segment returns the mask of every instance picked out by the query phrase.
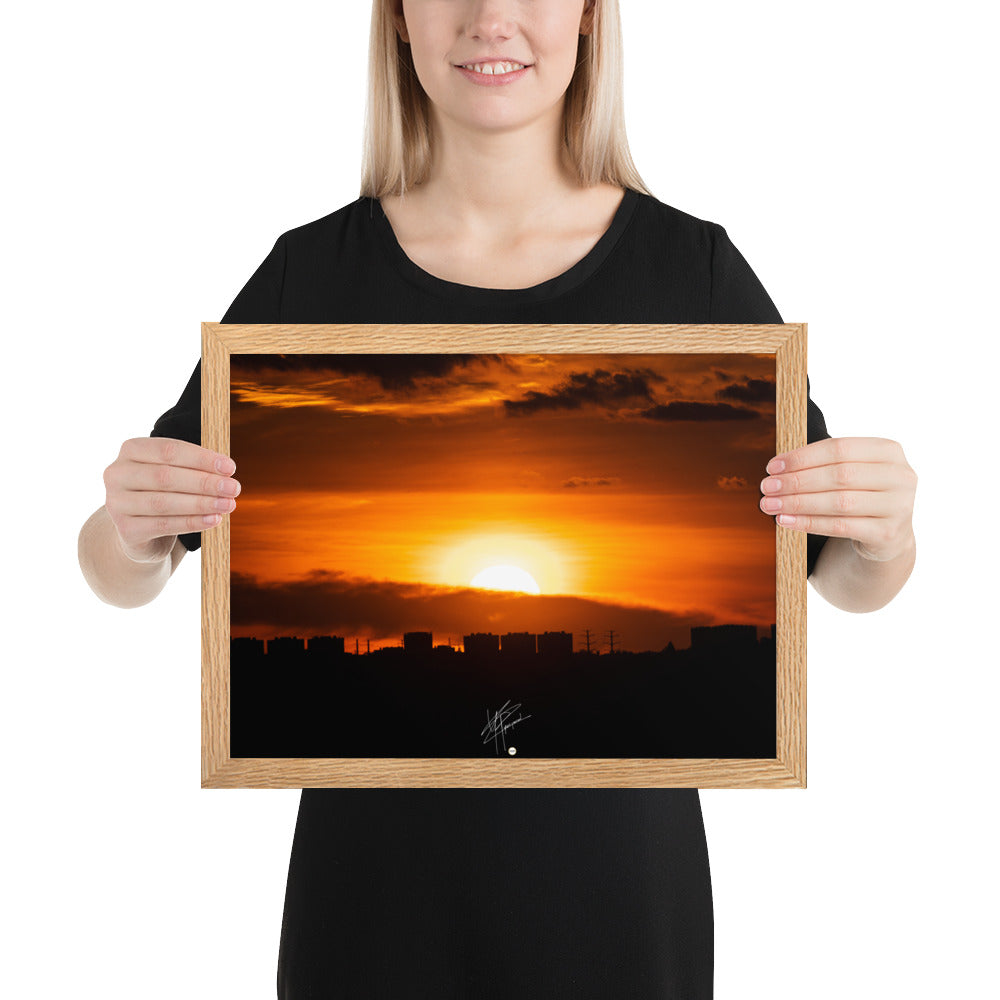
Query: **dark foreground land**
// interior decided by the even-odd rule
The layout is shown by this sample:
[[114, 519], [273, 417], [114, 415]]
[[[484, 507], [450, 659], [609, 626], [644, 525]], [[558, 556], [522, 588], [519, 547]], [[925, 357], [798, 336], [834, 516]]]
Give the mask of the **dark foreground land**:
[[231, 757], [508, 757], [511, 746], [519, 757], [692, 758], [775, 757], [775, 659], [773, 642], [764, 641], [736, 648], [594, 655], [580, 652], [556, 656], [474, 655], [438, 649], [423, 655], [392, 649], [364, 655], [253, 655], [233, 650], [231, 670]]

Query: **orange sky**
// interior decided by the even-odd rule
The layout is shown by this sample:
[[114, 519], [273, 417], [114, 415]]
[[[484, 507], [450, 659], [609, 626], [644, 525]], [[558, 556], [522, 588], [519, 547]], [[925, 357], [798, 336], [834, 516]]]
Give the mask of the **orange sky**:
[[[232, 356], [232, 452], [243, 489], [232, 519], [233, 635], [336, 634], [378, 645], [400, 643], [403, 630], [430, 629], [438, 643], [471, 631], [573, 630], [577, 649], [585, 626], [600, 634], [614, 627], [624, 648], [638, 650], [687, 645], [690, 624], [753, 623], [766, 628], [774, 619], [774, 523], [758, 510], [759, 482], [774, 451], [774, 358], [767, 355], [405, 355], [245, 356]], [[505, 594], [469, 587], [477, 572], [496, 564], [514, 564], [536, 579], [542, 596]]]

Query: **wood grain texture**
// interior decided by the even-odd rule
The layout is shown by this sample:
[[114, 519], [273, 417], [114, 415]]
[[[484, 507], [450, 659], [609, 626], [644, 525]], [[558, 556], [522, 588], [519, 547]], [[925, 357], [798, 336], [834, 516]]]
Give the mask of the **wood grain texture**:
[[[202, 787], [806, 787], [806, 536], [801, 532], [776, 528], [777, 752], [776, 759], [500, 758], [291, 758], [235, 759], [229, 758], [230, 570], [229, 517], [218, 528], [203, 534], [202, 550]], [[754, 353], [775, 354], [777, 386], [776, 454], [806, 444], [806, 324], [758, 325], [227, 325], [205, 322], [202, 326], [202, 445], [229, 454], [230, 354], [477, 353], [625, 354]]]
[[239, 759], [228, 761], [203, 782], [203, 787], [633, 787], [798, 787], [802, 782], [779, 761], [744, 759], [697, 759], [671, 760], [631, 758], [612, 759], [592, 758], [542, 759], [360, 758], [331, 759], [293, 758]]
[[228, 347], [230, 353], [266, 354], [383, 353], [668, 353], [776, 353], [805, 326], [801, 324], [769, 325], [477, 325], [453, 324], [372, 325], [227, 325], [205, 323], [202, 329]]
[[[776, 539], [777, 609], [776, 629], [777, 707], [777, 756], [799, 780], [802, 788], [806, 786], [806, 627], [807, 581], [803, 569], [806, 559], [807, 536], [801, 531], [783, 530], [775, 524]], [[806, 347], [807, 327], [801, 323], [801, 334], [788, 339], [776, 352], [777, 412], [776, 440], [778, 453], [788, 451], [805, 444], [807, 436], [806, 387], [807, 358]]]
[[[209, 784], [213, 775], [229, 763], [230, 569], [230, 520], [224, 515], [218, 527], [202, 534], [202, 783]], [[228, 455], [230, 449], [230, 353], [224, 341], [208, 332], [203, 324], [202, 335], [202, 368], [201, 421], [203, 446]]]

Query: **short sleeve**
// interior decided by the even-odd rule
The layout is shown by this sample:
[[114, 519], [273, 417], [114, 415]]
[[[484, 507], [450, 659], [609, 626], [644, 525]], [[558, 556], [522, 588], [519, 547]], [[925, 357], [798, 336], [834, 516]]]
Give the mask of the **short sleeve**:
[[[731, 323], [782, 324], [783, 320], [773, 302], [746, 260], [732, 242], [724, 228], [710, 223], [713, 235], [711, 294], [709, 314], [711, 323], [726, 324]], [[811, 398], [807, 375], [807, 443], [830, 438], [823, 413]], [[812, 573], [828, 536], [807, 534], [807, 576]]]
[[[234, 300], [221, 320], [223, 324], [259, 324], [280, 322], [286, 253], [284, 234], [275, 243], [271, 251]], [[177, 402], [156, 420], [150, 436], [175, 438], [201, 445], [201, 364], [199, 360]], [[201, 547], [201, 532], [180, 534], [179, 538], [186, 549], [193, 551]]]
[[773, 302], [754, 272], [740, 252], [735, 246], [722, 226], [711, 224], [713, 235], [709, 322], [715, 324], [781, 324], [783, 320]]

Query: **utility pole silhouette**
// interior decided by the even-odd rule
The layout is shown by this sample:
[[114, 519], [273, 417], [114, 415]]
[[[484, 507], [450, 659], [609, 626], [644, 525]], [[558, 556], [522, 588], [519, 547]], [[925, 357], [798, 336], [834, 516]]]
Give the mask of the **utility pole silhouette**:
[[610, 653], [614, 654], [614, 640], [615, 630], [611, 629], [608, 633], [605, 633], [609, 636], [610, 648]]
[[355, 643], [355, 656], [359, 655], [359, 650], [358, 639], [356, 636]]
[[590, 637], [590, 631], [592, 631], [588, 628], [584, 630], [585, 634], [586, 650], [588, 654], [591, 652]]

